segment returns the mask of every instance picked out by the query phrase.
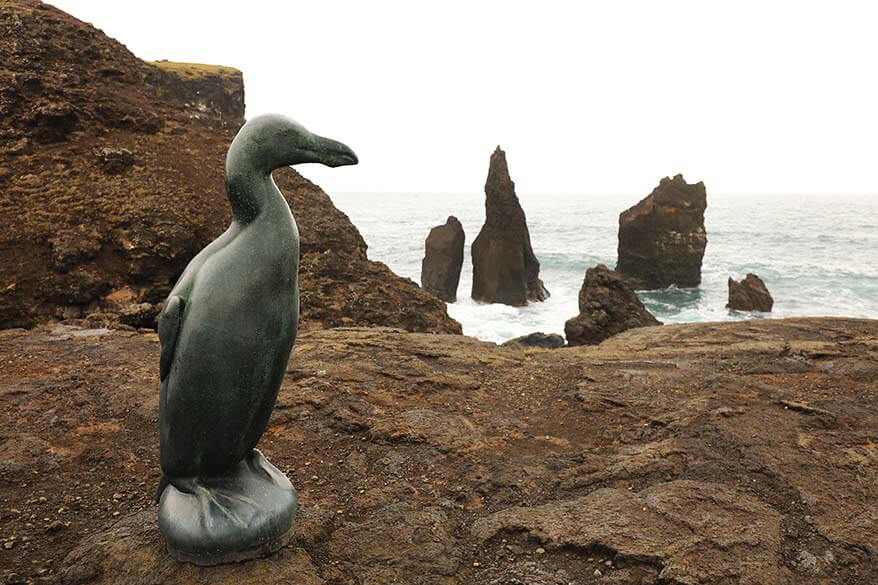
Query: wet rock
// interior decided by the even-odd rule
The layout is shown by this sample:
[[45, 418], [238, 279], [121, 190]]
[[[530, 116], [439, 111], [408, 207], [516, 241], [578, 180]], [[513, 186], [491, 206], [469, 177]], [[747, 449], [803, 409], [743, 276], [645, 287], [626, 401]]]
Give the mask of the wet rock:
[[620, 214], [617, 272], [630, 279], [632, 286], [639, 289], [659, 289], [674, 285], [681, 287], [694, 287], [700, 284], [702, 261], [707, 242], [704, 220], [706, 205], [706, 191], [703, 182], [688, 184], [679, 173], [672, 179], [665, 176], [651, 194], [629, 209]]
[[609, 269], [602, 264], [587, 270], [579, 295], [579, 315], [565, 322], [565, 333], [569, 346], [597, 344], [614, 335], [631, 328], [661, 325], [661, 322], [648, 312], [635, 293], [618, 273]]
[[483, 542], [503, 533], [523, 531], [541, 543], [548, 550], [571, 548], [575, 550], [607, 549], [615, 552], [616, 559], [660, 565], [659, 580], [707, 585], [733, 582], [750, 585], [773, 585], [785, 582], [776, 560], [781, 548], [781, 516], [776, 510], [745, 492], [740, 492], [721, 485], [687, 480], [679, 480], [655, 485], [638, 493], [623, 489], [603, 488], [577, 499], [547, 504], [531, 508], [511, 508], [477, 520], [472, 527], [472, 534]]
[[445, 224], [432, 228], [425, 242], [425, 256], [422, 262], [421, 283], [423, 288], [443, 300], [452, 303], [456, 301], [457, 290], [463, 261], [465, 237], [463, 228], [457, 217], [449, 216]]
[[564, 337], [558, 334], [547, 334], [540, 332], [535, 332], [530, 334], [512, 339], [507, 341], [502, 344], [504, 346], [510, 346], [515, 345], [527, 347], [537, 347], [549, 349], [556, 349], [564, 346], [565, 342]]
[[773, 299], [763, 281], [756, 274], [748, 273], [744, 279], [739, 282], [730, 277], [728, 281], [728, 288], [729, 288], [727, 308], [734, 310], [745, 311], [771, 312], [773, 305]]
[[472, 299], [486, 303], [501, 303], [514, 306], [523, 306], [530, 302], [545, 301], [550, 296], [539, 277], [539, 263], [532, 249], [524, 212], [515, 193], [514, 184], [509, 175], [505, 154], [498, 146], [492, 155], [485, 187], [486, 197], [486, 221], [472, 245], [473, 276]]
[[294, 583], [317, 585], [324, 583], [307, 552], [293, 544], [269, 557], [246, 562], [204, 567], [177, 561], [170, 556], [158, 531], [154, 510], [146, 510], [129, 515], [99, 533], [87, 537], [65, 558], [57, 580], [62, 585], [107, 585], [121, 583], [132, 585], [163, 583], [189, 583], [203, 585], [239, 585], [243, 583], [279, 584]]
[[130, 150], [123, 148], [102, 147], [95, 150], [95, 154], [104, 172], [109, 175], [115, 175], [120, 174], [133, 165], [135, 161], [133, 154]]

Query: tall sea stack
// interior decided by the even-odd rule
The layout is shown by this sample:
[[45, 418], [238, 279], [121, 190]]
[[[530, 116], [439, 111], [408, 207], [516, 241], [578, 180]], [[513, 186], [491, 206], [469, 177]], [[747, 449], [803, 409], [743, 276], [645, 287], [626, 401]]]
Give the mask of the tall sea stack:
[[550, 296], [539, 277], [539, 263], [532, 249], [524, 212], [515, 193], [514, 184], [509, 175], [504, 151], [498, 146], [492, 155], [485, 187], [486, 197], [486, 221], [472, 245], [473, 276], [472, 299], [486, 303], [501, 303], [513, 306], [524, 306], [530, 301], [544, 301]]
[[706, 190], [703, 182], [688, 184], [679, 173], [672, 179], [665, 176], [651, 194], [629, 209], [620, 214], [617, 272], [625, 276], [634, 287], [641, 289], [657, 289], [675, 285], [679, 287], [694, 287], [700, 285], [702, 261], [707, 242], [704, 220], [706, 205]]
[[453, 216], [449, 216], [445, 224], [432, 228], [425, 242], [425, 256], [422, 262], [421, 283], [423, 288], [446, 302], [455, 302], [463, 261], [465, 237], [463, 228], [459, 220]]

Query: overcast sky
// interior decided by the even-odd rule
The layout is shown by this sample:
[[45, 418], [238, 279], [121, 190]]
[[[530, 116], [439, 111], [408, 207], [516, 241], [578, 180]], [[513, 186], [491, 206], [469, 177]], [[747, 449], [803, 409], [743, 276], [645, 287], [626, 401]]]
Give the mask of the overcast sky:
[[345, 142], [359, 154], [360, 166], [335, 169], [308, 167], [302, 171], [329, 191], [479, 192], [483, 187], [489, 156], [497, 143], [506, 150], [511, 172], [520, 192], [648, 193], [662, 176], [683, 172], [688, 181], [704, 180], [710, 193], [878, 193], [878, 2], [714, 1], [488, 2], [343, 1], [270, 2], [63, 0], [53, 4], [104, 30], [142, 58], [224, 64], [243, 70], [248, 117], [271, 111], [289, 115], [313, 131]]

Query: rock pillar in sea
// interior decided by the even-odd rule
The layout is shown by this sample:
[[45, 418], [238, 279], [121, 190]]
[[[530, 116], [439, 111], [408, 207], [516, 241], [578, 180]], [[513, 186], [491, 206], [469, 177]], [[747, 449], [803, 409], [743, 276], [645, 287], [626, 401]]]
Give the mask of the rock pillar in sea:
[[623, 277], [601, 264], [587, 270], [578, 298], [579, 314], [565, 322], [565, 334], [569, 346], [597, 344], [614, 335], [631, 328], [662, 325], [643, 305], [633, 290], [626, 283]]
[[509, 175], [505, 154], [498, 146], [492, 155], [485, 187], [486, 197], [486, 220], [471, 248], [473, 267], [472, 299], [486, 303], [501, 303], [514, 306], [524, 306], [530, 301], [544, 301], [550, 296], [539, 277], [539, 263], [532, 249], [524, 212], [515, 193], [514, 184]]
[[748, 273], [744, 279], [740, 282], [736, 281], [730, 276], [728, 280], [728, 302], [726, 307], [730, 309], [742, 311], [750, 311], [771, 312], [773, 305], [773, 299], [763, 281], [756, 274]]
[[707, 242], [704, 220], [706, 205], [706, 191], [703, 182], [688, 184], [679, 173], [672, 179], [665, 176], [651, 194], [629, 209], [621, 213], [619, 219], [617, 271], [628, 278], [631, 285], [641, 289], [657, 289], [675, 285], [679, 287], [694, 287], [700, 284], [702, 261]]
[[465, 237], [463, 228], [459, 220], [453, 216], [449, 216], [445, 224], [432, 228], [425, 242], [425, 256], [422, 261], [421, 284], [424, 289], [447, 302], [455, 302], [463, 260]]

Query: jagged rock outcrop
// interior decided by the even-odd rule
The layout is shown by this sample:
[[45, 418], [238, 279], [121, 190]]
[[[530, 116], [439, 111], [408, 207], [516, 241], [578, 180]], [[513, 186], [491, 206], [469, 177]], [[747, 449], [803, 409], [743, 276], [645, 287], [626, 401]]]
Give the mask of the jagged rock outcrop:
[[619, 219], [617, 272], [628, 278], [633, 287], [640, 289], [657, 289], [675, 285], [682, 288], [699, 286], [701, 279], [702, 261], [707, 242], [704, 220], [706, 205], [706, 190], [703, 182], [688, 184], [679, 173], [672, 179], [665, 176], [651, 194], [629, 209], [621, 213]]
[[456, 302], [457, 292], [463, 260], [465, 237], [463, 228], [459, 220], [453, 216], [449, 216], [445, 224], [432, 228], [425, 242], [425, 255], [422, 261], [421, 284], [424, 289], [447, 302]]
[[600, 264], [587, 270], [578, 298], [579, 314], [565, 322], [565, 334], [569, 346], [598, 344], [604, 340], [625, 330], [662, 324], [644, 306], [635, 293], [618, 273], [609, 269], [604, 265]]
[[500, 345], [509, 346], [515, 345], [525, 347], [537, 347], [547, 349], [555, 349], [565, 346], [565, 341], [564, 337], [558, 334], [548, 334], [540, 332], [536, 332], [511, 339]]
[[[52, 319], [92, 318], [87, 323], [149, 323], [156, 304], [163, 300], [190, 259], [228, 226], [231, 217], [222, 173], [227, 149], [243, 117], [243, 89], [240, 72], [231, 68], [171, 63], [149, 64], [138, 59], [122, 45], [93, 27], [37, 0], [15, 0], [0, 4], [0, 120], [0, 224], [0, 328], [30, 326]], [[396, 326], [421, 331], [460, 332], [460, 325], [447, 315], [445, 304], [366, 256], [366, 244], [346, 215], [334, 207], [327, 194], [292, 170], [275, 172], [275, 179], [292, 207], [300, 229], [302, 262], [300, 273], [303, 327], [343, 324]], [[115, 299], [121, 295], [130, 307], [124, 315]], [[375, 299], [378, 290], [386, 291], [382, 299]]]
[[530, 302], [544, 301], [550, 296], [539, 277], [539, 263], [532, 249], [524, 212], [515, 193], [514, 184], [509, 175], [505, 154], [498, 146], [492, 155], [485, 187], [486, 197], [486, 221], [472, 245], [473, 278], [472, 299], [486, 303], [501, 303], [514, 306], [523, 306]]
[[773, 305], [773, 299], [763, 281], [756, 274], [748, 273], [744, 279], [739, 282], [730, 277], [728, 280], [728, 302], [726, 307], [733, 310], [746, 311], [771, 312]]

